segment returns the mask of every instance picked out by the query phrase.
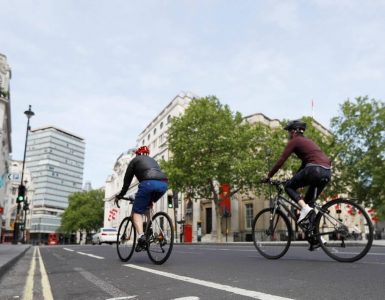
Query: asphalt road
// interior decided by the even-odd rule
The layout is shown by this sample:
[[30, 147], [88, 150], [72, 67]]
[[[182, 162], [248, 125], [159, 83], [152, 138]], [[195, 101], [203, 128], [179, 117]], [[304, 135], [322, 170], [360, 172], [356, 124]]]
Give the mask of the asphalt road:
[[379, 299], [385, 298], [385, 247], [373, 247], [367, 256], [355, 263], [340, 263], [331, 259], [320, 250], [312, 252], [303, 247], [292, 247], [284, 257], [278, 260], [268, 260], [260, 256], [252, 245], [176, 245], [170, 258], [164, 265], [158, 266], [151, 263], [145, 252], [135, 253], [129, 262], [123, 263], [117, 257], [115, 246], [104, 245], [32, 247], [26, 254], [0, 281], [0, 299], [65, 299], [183, 299], [187, 300], [202, 299]]

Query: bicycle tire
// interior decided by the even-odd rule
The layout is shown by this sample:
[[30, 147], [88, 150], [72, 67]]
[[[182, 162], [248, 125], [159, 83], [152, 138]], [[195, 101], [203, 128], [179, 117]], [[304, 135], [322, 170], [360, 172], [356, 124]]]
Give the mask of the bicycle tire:
[[277, 209], [273, 219], [274, 228], [270, 228], [270, 217], [273, 212], [273, 208], [267, 208], [260, 211], [255, 217], [253, 223], [252, 230], [253, 244], [261, 255], [268, 259], [278, 259], [285, 255], [289, 248], [291, 243], [292, 229], [288, 218], [281, 210]]
[[125, 262], [129, 260], [133, 254], [135, 248], [136, 242], [136, 231], [131, 217], [125, 217], [121, 222], [119, 228], [117, 238], [117, 252], [119, 257], [121, 261]]
[[[322, 206], [321, 210], [317, 215], [315, 221], [315, 234], [324, 252], [330, 257], [340, 262], [354, 262], [364, 257], [368, 252], [372, 245], [374, 236], [373, 231], [373, 225], [367, 212], [359, 204], [347, 199], [340, 198], [331, 201]], [[321, 243], [321, 237], [323, 237], [326, 243]]]
[[173, 248], [174, 238], [174, 233], [173, 224], [171, 218], [164, 212], [157, 212], [153, 217], [149, 229], [152, 232], [147, 232], [147, 243], [148, 241], [147, 252], [149, 257], [152, 262], [159, 265], [167, 261], [171, 254]]

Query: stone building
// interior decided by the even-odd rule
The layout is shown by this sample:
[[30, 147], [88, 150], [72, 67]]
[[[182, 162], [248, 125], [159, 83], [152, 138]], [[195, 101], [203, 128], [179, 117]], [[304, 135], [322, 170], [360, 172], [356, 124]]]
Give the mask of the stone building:
[[9, 192], [10, 187], [9, 186], [10, 160], [10, 153], [12, 152], [11, 133], [11, 118], [10, 95], [10, 89], [11, 69], [7, 62], [7, 57], [0, 53], [0, 236], [3, 236], [2, 231], [6, 229], [5, 218], [5, 212], [8, 206], [8, 202], [10, 201]]

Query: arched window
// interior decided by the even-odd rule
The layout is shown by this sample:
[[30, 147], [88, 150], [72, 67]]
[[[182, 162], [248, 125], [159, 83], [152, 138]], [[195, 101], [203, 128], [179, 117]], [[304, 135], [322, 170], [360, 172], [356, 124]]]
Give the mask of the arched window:
[[167, 119], [167, 123], [170, 123], [171, 119], [171, 115], [168, 115]]

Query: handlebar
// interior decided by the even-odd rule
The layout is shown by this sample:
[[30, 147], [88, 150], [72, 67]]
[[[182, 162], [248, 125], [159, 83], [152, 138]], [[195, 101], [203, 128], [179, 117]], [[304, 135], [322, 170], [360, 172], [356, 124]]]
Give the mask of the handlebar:
[[115, 198], [114, 203], [118, 206], [116, 207], [120, 208], [119, 204], [119, 200], [124, 200], [128, 201], [132, 204], [134, 202], [135, 198], [132, 194], [131, 196], [127, 197], [123, 197], [119, 198], [120, 199]]

